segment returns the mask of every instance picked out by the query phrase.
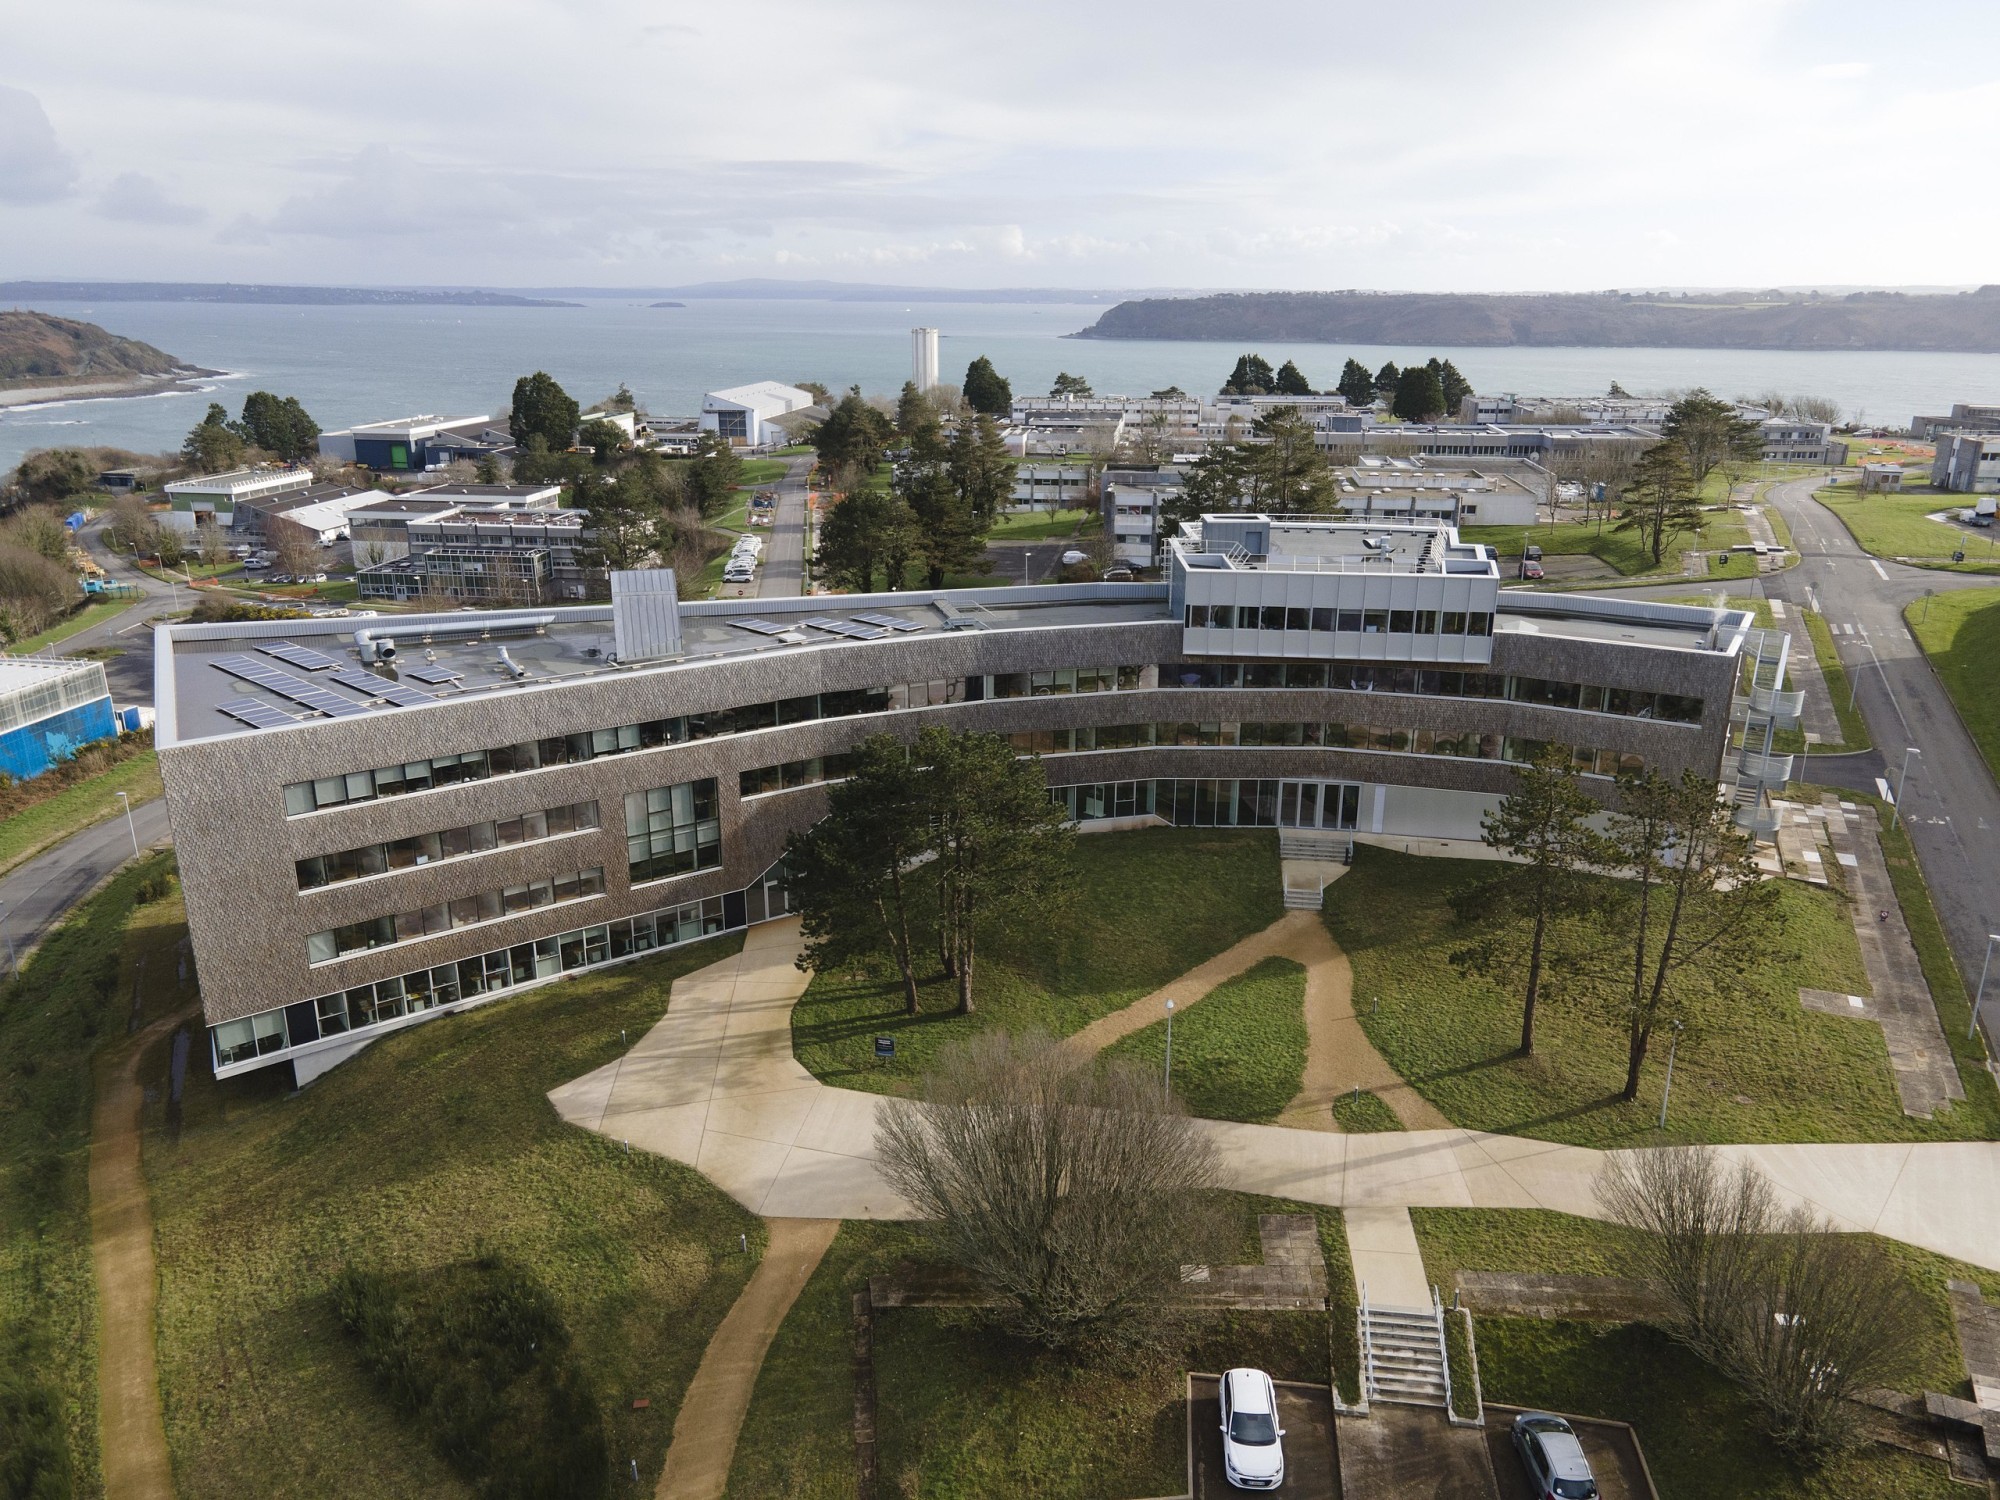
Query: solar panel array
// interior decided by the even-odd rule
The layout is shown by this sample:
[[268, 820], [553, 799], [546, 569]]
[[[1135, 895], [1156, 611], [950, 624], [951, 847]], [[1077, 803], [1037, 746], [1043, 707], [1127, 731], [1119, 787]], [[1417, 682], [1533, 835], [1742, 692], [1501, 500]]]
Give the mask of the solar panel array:
[[827, 633], [858, 640], [875, 639], [887, 636], [890, 632], [880, 627], [824, 617], [806, 620], [805, 625]]
[[321, 652], [289, 642], [280, 642], [258, 648], [261, 652], [293, 666], [316, 672], [333, 668], [341, 665], [340, 661]]
[[790, 627], [760, 618], [730, 620], [729, 625], [767, 636], [774, 637], [786, 633]]
[[210, 664], [228, 674], [263, 688], [310, 709], [335, 717], [351, 716], [366, 713], [368, 708], [275, 668], [251, 655], [231, 655], [217, 658]]
[[347, 668], [333, 672], [331, 680], [365, 694], [382, 699], [395, 706], [426, 706], [436, 701], [431, 695], [380, 676], [353, 668]]
[[265, 701], [243, 698], [226, 700], [218, 706], [220, 712], [255, 728], [286, 727], [301, 721]]
[[457, 683], [463, 675], [459, 672], [449, 668], [427, 666], [418, 668], [406, 669], [404, 675], [419, 682], [435, 685], [443, 685]]
[[926, 628], [923, 623], [902, 618], [873, 613], [861, 613], [853, 617], [856, 621], [900, 632], [922, 631]]

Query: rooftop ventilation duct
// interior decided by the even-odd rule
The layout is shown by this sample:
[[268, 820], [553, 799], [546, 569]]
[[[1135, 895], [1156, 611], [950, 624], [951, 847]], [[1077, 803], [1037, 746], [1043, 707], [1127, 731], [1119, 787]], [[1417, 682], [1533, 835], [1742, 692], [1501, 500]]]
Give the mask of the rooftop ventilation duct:
[[677, 658], [684, 654], [675, 575], [671, 569], [613, 571], [610, 576], [615, 647], [620, 663]]

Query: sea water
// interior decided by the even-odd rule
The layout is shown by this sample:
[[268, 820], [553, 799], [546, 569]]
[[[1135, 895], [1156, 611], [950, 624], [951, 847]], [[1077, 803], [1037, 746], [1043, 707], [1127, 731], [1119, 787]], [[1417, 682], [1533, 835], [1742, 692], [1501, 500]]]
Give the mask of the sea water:
[[[971, 359], [986, 355], [1020, 394], [1046, 390], [1060, 370], [1084, 377], [1100, 392], [1144, 393], [1174, 385], [1196, 394], [1217, 390], [1240, 351], [1233, 342], [1067, 340], [1097, 319], [1101, 305], [924, 303], [714, 299], [672, 308], [627, 296], [594, 298], [570, 307], [291, 306], [134, 302], [33, 304], [150, 343], [191, 364], [229, 373], [194, 390], [136, 398], [92, 399], [0, 411], [0, 472], [33, 448], [66, 445], [119, 447], [142, 452], [173, 451], [213, 400], [238, 413], [245, 393], [258, 389], [297, 396], [324, 429], [426, 413], [454, 416], [504, 413], [516, 377], [544, 369], [587, 404], [625, 384], [653, 414], [694, 414], [705, 391], [761, 380], [811, 380], [893, 396], [910, 374], [910, 328], [938, 327], [942, 378], [957, 383]], [[1369, 366], [1449, 357], [1479, 391], [1545, 395], [1603, 394], [1614, 380], [1636, 395], [1703, 385], [1726, 397], [1770, 391], [1832, 398], [1850, 418], [1901, 428], [1917, 413], [1946, 412], [1953, 401], [2000, 402], [2000, 355], [1604, 348], [1419, 348], [1250, 341], [1274, 366], [1292, 358], [1316, 387], [1332, 387], [1349, 355]]]

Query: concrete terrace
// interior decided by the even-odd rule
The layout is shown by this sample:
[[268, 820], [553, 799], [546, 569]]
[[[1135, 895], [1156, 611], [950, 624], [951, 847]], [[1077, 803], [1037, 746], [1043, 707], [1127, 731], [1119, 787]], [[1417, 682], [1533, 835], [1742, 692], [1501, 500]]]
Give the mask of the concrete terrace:
[[[895, 1100], [822, 1084], [798, 1064], [791, 1051], [790, 1011], [811, 977], [795, 968], [799, 937], [796, 920], [751, 928], [742, 952], [675, 981], [667, 1014], [625, 1057], [550, 1092], [550, 1100], [568, 1122], [695, 1167], [750, 1210], [769, 1217], [895, 1219], [911, 1217], [910, 1208], [882, 1177], [873, 1154], [876, 1119]], [[1343, 1208], [1538, 1208], [1600, 1218], [1593, 1187], [1606, 1152], [1456, 1128], [1362, 1135], [1202, 1120], [1221, 1157], [1225, 1184], [1233, 1189]], [[1845, 1230], [1872, 1232], [1990, 1269], [2000, 1269], [2000, 1142], [1730, 1145], [1707, 1148], [1758, 1167], [1787, 1199], [1808, 1204]]]

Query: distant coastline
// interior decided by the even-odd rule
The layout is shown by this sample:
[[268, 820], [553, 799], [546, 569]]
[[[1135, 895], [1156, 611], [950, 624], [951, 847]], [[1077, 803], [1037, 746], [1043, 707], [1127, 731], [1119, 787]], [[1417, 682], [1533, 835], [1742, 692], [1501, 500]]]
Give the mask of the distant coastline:
[[101, 377], [49, 377], [0, 383], [0, 409], [15, 410], [85, 401], [161, 395], [199, 389], [202, 381], [230, 377], [231, 372], [185, 366], [167, 374], [119, 378]]
[[1326, 293], [1239, 293], [1181, 298], [1149, 298], [1121, 302], [1072, 338], [1459, 347], [1682, 348], [1716, 350], [1981, 353], [2000, 353], [2000, 285], [1954, 294], [1914, 295], [1898, 292], [1858, 292], [1842, 296], [1748, 293], [1684, 296], [1616, 293], [1529, 295]]
[[0, 304], [41, 301], [80, 302], [140, 302], [241, 303], [312, 306], [319, 305], [509, 307], [576, 307], [575, 302], [478, 289], [398, 289], [222, 283], [16, 281], [0, 283]]

